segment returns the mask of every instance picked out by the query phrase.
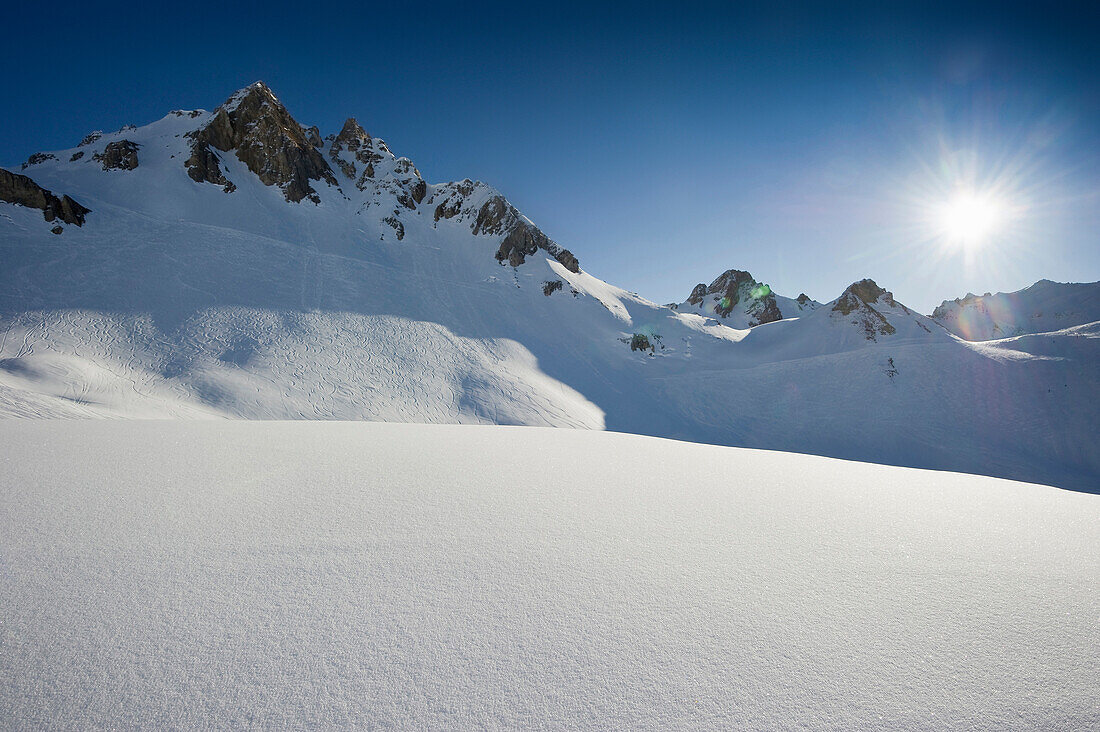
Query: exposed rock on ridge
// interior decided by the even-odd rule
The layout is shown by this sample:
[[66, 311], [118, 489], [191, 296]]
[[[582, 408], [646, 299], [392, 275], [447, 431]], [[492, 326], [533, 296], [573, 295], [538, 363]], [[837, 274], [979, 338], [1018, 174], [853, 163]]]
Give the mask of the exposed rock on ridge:
[[140, 145], [128, 140], [122, 140], [107, 144], [103, 152], [93, 156], [94, 160], [102, 163], [103, 170], [135, 170], [139, 165], [137, 153]]
[[56, 160], [56, 156], [50, 153], [46, 153], [36, 152], [31, 155], [26, 162], [22, 164], [21, 169], [26, 169], [27, 167], [37, 165], [51, 159]]
[[773, 293], [768, 285], [756, 281], [749, 272], [732, 269], [723, 273], [708, 286], [702, 283], [694, 287], [687, 301], [691, 305], [698, 307], [702, 305], [708, 296], [714, 296], [713, 312], [722, 318], [727, 318], [738, 304], [744, 303], [743, 308], [749, 318], [749, 325], [754, 326], [781, 320], [782, 316]]
[[497, 261], [517, 267], [523, 264], [528, 256], [535, 255], [539, 249], [547, 252], [571, 272], [580, 272], [579, 262], [575, 256], [548, 237], [503, 197], [484, 184], [466, 179], [461, 182], [448, 184], [439, 188], [429, 203], [436, 203], [434, 217], [437, 222], [442, 219], [454, 219], [471, 222], [471, 230], [475, 235], [504, 236], [495, 256]]
[[288, 201], [298, 202], [307, 197], [316, 203], [321, 201], [309, 181], [325, 181], [334, 186], [338, 185], [331, 169], [301, 126], [291, 116], [266, 85], [259, 81], [237, 93], [217, 109], [208, 125], [190, 134], [193, 140], [192, 154], [185, 164], [192, 180], [222, 185], [228, 193], [234, 189], [233, 184], [224, 177], [217, 152], [235, 151], [236, 156], [266, 185], [279, 185]]
[[41, 187], [29, 177], [11, 172], [0, 168], [0, 200], [42, 210], [47, 223], [59, 218], [63, 222], [80, 226], [85, 222], [85, 215], [91, 211], [65, 194], [59, 198], [50, 191]]
[[427, 185], [420, 173], [408, 158], [394, 156], [382, 139], [373, 137], [362, 128], [354, 118], [348, 118], [339, 134], [334, 137], [329, 152], [329, 157], [345, 177], [355, 182], [356, 188], [361, 191], [389, 192], [406, 209], [415, 210], [427, 195]]
[[848, 317], [854, 313], [854, 321], [863, 331], [867, 340], [876, 341], [878, 335], [892, 335], [897, 331], [882, 313], [872, 305], [877, 303], [890, 307], [900, 307], [908, 314], [909, 310], [895, 301], [891, 293], [880, 287], [872, 279], [865, 279], [850, 285], [834, 303], [832, 311]]

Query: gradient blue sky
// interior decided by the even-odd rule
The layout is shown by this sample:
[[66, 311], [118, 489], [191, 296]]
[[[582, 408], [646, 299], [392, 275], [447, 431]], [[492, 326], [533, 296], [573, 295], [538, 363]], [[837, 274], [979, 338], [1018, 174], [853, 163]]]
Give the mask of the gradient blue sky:
[[[660, 302], [684, 300], [695, 282], [708, 282], [727, 268], [747, 269], [781, 293], [832, 300], [853, 280], [871, 276], [906, 303], [926, 312], [942, 299], [977, 292], [1018, 289], [1040, 278], [1081, 282], [1100, 278], [1100, 20], [1094, 3], [737, 4], [645, 3], [637, 5], [433, 3], [191, 3], [184, 5], [20, 3], [5, 9], [0, 163], [17, 164], [34, 151], [71, 147], [88, 131], [150, 122], [174, 108], [213, 108], [236, 89], [258, 79], [266, 80], [299, 120], [333, 133], [349, 115], [413, 160], [432, 183], [468, 177], [491, 182], [595, 275]], [[928, 234], [926, 210], [964, 179], [1008, 190], [1015, 220], [979, 252], [951, 250]]]

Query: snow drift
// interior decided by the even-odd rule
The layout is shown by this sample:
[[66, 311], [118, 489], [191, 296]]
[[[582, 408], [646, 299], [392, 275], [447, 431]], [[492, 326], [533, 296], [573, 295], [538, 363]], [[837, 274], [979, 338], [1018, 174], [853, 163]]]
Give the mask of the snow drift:
[[888, 729], [1092, 728], [1097, 725], [1100, 505], [1095, 496], [981, 477], [572, 430], [354, 423], [5, 421], [0, 426], [0, 717], [26, 727], [296, 727]]

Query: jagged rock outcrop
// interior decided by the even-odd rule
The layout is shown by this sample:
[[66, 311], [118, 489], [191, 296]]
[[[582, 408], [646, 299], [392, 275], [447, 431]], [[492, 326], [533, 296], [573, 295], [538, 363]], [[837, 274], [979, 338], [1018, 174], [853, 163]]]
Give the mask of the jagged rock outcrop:
[[391, 194], [406, 209], [415, 210], [427, 195], [427, 185], [419, 171], [407, 157], [395, 157], [382, 139], [373, 137], [362, 128], [354, 118], [348, 118], [339, 134], [335, 136], [329, 149], [329, 158], [346, 178], [354, 182], [357, 190]]
[[104, 170], [133, 170], [137, 168], [139, 163], [137, 153], [140, 146], [136, 143], [128, 140], [107, 143], [102, 153], [94, 154], [93, 159], [101, 163]]
[[59, 197], [50, 191], [41, 187], [29, 177], [11, 172], [0, 168], [0, 200], [42, 210], [47, 222], [59, 219], [63, 222], [80, 226], [85, 222], [85, 215], [91, 211], [66, 195]]
[[895, 301], [891, 293], [880, 287], [872, 279], [864, 279], [849, 286], [833, 305], [832, 310], [845, 316], [854, 316], [854, 321], [863, 330], [865, 337], [869, 340], [875, 341], [879, 335], [892, 335], [897, 331], [882, 313], [872, 305], [880, 303], [889, 307], [898, 307], [899, 303]]
[[37, 152], [30, 156], [26, 162], [22, 164], [21, 169], [25, 169], [30, 166], [36, 165], [51, 159], [55, 160], [57, 159], [53, 154]]
[[554, 292], [562, 290], [563, 286], [563, 282], [560, 280], [554, 280], [550, 281], [543, 282], [543, 294], [548, 297], [554, 293]]
[[436, 222], [448, 219], [470, 222], [471, 230], [475, 235], [502, 236], [502, 241], [495, 255], [497, 261], [517, 267], [523, 264], [528, 256], [535, 255], [539, 249], [547, 252], [571, 272], [580, 272], [579, 262], [575, 256], [548, 237], [503, 197], [484, 184], [467, 180], [440, 186], [428, 203], [435, 205], [434, 217]]
[[70, 158], [70, 162], [75, 162], [81, 159], [84, 155], [84, 151], [76, 151]]
[[388, 216], [383, 218], [383, 222], [387, 224], [393, 228], [399, 241], [404, 239], [405, 229], [403, 224], [397, 216]]
[[713, 302], [712, 311], [721, 318], [727, 318], [738, 306], [746, 313], [750, 327], [780, 320], [783, 316], [778, 306], [774, 295], [768, 285], [758, 282], [746, 271], [731, 269], [723, 273], [708, 286], [701, 283], [694, 287], [687, 302], [696, 307], [701, 307], [709, 296]]
[[339, 186], [332, 170], [304, 131], [265, 84], [258, 82], [237, 93], [215, 111], [209, 123], [189, 135], [193, 141], [192, 154], [185, 163], [190, 177], [197, 182], [208, 182], [223, 186], [228, 193], [234, 189], [221, 170], [219, 152], [232, 152], [266, 185], [278, 185], [288, 201], [299, 202], [306, 197], [318, 204], [320, 200], [309, 181], [322, 181]]
[[97, 130], [88, 134], [78, 143], [78, 147], [81, 147], [89, 145], [100, 139], [103, 135], [102, 131]]

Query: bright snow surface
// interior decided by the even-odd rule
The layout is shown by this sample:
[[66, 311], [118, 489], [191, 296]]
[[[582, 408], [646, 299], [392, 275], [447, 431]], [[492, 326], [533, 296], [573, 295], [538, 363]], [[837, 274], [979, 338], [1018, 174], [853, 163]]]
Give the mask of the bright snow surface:
[[94, 422], [0, 421], [0, 723], [5, 727], [510, 727], [1002, 729], [1096, 727], [1099, 723], [1100, 501], [1096, 496], [1004, 480], [596, 432], [534, 428], [317, 422]]

